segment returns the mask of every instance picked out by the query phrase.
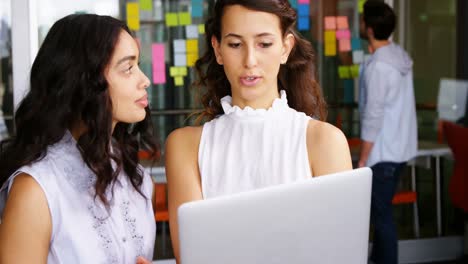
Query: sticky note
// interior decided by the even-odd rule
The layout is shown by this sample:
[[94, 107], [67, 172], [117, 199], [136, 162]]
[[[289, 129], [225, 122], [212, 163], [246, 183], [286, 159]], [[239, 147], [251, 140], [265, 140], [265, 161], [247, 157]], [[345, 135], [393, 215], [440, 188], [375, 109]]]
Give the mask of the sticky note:
[[205, 34], [205, 25], [203, 24], [199, 24], [198, 26], [198, 30], [199, 34]]
[[190, 13], [186, 12], [180, 12], [179, 14], [178, 12], [179, 24], [180, 25], [189, 25], [193, 22], [191, 22], [191, 17]]
[[308, 16], [303, 16], [305, 17], [300, 17], [298, 18], [298, 22], [297, 26], [298, 30], [309, 30], [310, 28], [310, 20]]
[[169, 71], [169, 75], [172, 77], [179, 76], [179, 67], [171, 66], [173, 67], [170, 67]]
[[166, 83], [166, 75], [165, 70], [166, 72], [165, 61], [165, 49], [164, 44], [160, 43], [154, 43], [156, 44], [152, 44], [152, 52], [153, 74], [153, 83], [156, 84], [162, 84]]
[[343, 89], [344, 87], [343, 96], [344, 94], [343, 102], [346, 103], [350, 103], [354, 102], [354, 81], [349, 79], [347, 79], [342, 82], [344, 82]]
[[343, 79], [347, 79], [351, 77], [350, 72], [349, 66], [339, 66], [338, 68], [338, 72], [339, 78]]
[[352, 78], [356, 78], [359, 77], [360, 67], [359, 65], [354, 65], [350, 66], [350, 73]]
[[177, 67], [179, 68], [178, 70], [179, 76], [187, 76], [188, 71], [187, 68], [188, 67]]
[[336, 28], [336, 17], [332, 16], [327, 16], [324, 18], [324, 22], [325, 30], [335, 30]]
[[297, 0], [298, 4], [310, 4], [310, 0]]
[[203, 17], [203, 2], [200, 2], [192, 1], [191, 12], [192, 17]]
[[308, 4], [298, 4], [298, 9], [297, 7], [298, 11], [297, 12], [299, 17], [304, 16], [310, 16], [309, 9], [310, 11], [310, 5]]
[[175, 53], [185, 53], [186, 51], [186, 40], [184, 39], [177, 39], [173, 40], [173, 48]]
[[187, 57], [185, 53], [177, 53], [175, 54], [174, 55], [174, 65], [177, 66], [187, 66], [187, 61], [186, 57]]
[[364, 51], [362, 50], [355, 50], [352, 52], [353, 62], [355, 64], [359, 64], [363, 62], [364, 60]]
[[359, 0], [358, 3], [358, 11], [359, 13], [363, 13], [363, 8], [366, 1], [367, 0]]
[[186, 52], [189, 53], [198, 53], [198, 39], [187, 39], [186, 42]]
[[342, 52], [347, 52], [351, 50], [351, 44], [349, 39], [340, 39], [339, 42], [339, 51]]
[[184, 77], [180, 76], [176, 76], [175, 78], [174, 76], [174, 84], [177, 86], [183, 86], [184, 84]]
[[127, 3], [126, 9], [127, 13], [127, 24], [130, 30], [139, 30], [140, 28], [139, 9], [139, 4], [137, 3], [131, 2], [133, 3]]
[[325, 42], [325, 52], [324, 50], [325, 56], [335, 56], [337, 52], [336, 47], [336, 42]]
[[198, 53], [187, 53], [187, 66], [191, 67], [195, 65], [195, 63], [198, 59], [199, 58]]
[[361, 40], [358, 38], [352, 38], [351, 42], [352, 48], [352, 50], [359, 50], [363, 49], [361, 47]]
[[179, 26], [178, 17], [177, 13], [166, 13], [165, 17], [166, 21], [166, 26], [170, 27], [173, 26]]
[[324, 36], [325, 34], [325, 39], [324, 41], [325, 43], [336, 42], [336, 32], [334, 31], [325, 31]]
[[345, 30], [337, 30], [336, 33], [336, 39], [340, 40], [343, 39], [348, 39], [348, 41], [351, 37], [351, 34], [349, 30], [347, 29]]
[[140, 5], [140, 9], [143, 10], [151, 11], [152, 9], [152, 0], [139, 0]]
[[188, 39], [197, 39], [199, 34], [198, 30], [198, 26], [196, 25], [188, 25], [185, 27], [186, 37]]
[[298, 0], [289, 0], [290, 4], [293, 9], [297, 9]]
[[349, 29], [348, 18], [345, 16], [338, 16], [337, 18], [336, 16], [336, 20], [337, 28], [340, 29]]

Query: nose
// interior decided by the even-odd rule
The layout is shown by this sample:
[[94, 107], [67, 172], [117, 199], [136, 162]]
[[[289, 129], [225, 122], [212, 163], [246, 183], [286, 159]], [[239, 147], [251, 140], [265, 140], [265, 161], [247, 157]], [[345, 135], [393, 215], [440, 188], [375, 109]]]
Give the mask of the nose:
[[140, 84], [141, 83], [140, 87], [142, 87], [144, 89], [148, 88], [150, 85], [151, 84], [149, 79], [141, 70], [141, 74], [142, 76], [141, 80]]
[[257, 55], [254, 47], [247, 47], [245, 51], [244, 58], [244, 63], [246, 68], [252, 68], [256, 66], [257, 66]]

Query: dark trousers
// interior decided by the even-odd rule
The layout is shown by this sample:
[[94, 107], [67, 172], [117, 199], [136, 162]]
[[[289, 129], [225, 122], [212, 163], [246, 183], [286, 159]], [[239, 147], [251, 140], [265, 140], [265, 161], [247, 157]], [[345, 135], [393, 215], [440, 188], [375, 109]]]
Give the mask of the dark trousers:
[[371, 204], [371, 225], [374, 229], [373, 244], [372, 249], [371, 260], [377, 264], [398, 264], [398, 242], [396, 226], [393, 219], [393, 211], [392, 200], [395, 193], [400, 174], [406, 163], [380, 162], [371, 167], [373, 174]]

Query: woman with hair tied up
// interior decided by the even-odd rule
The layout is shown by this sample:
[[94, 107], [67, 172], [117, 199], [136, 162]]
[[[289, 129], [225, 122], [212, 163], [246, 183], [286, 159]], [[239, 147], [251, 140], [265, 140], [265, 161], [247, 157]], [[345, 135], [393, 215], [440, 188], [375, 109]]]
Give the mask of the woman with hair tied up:
[[139, 49], [127, 26], [119, 20], [106, 16], [80, 14], [67, 16], [57, 21], [49, 31], [33, 63], [30, 76], [30, 90], [19, 106], [15, 114], [16, 134], [0, 144], [0, 263], [136, 263], [139, 256], [152, 260], [155, 237], [155, 224], [151, 198], [153, 187], [151, 178], [138, 163], [138, 151], [141, 146], [155, 154], [157, 150], [153, 137], [146, 90], [150, 83], [148, 79], [138, 67]]
[[295, 31], [296, 13], [287, 0], [217, 0], [211, 18], [205, 23], [207, 51], [196, 63], [204, 110], [198, 118], [208, 121], [202, 126], [181, 128], [172, 132], [166, 141], [166, 172], [168, 183], [170, 226], [175, 258], [179, 259], [177, 208], [185, 202], [216, 197], [327, 174], [352, 169], [350, 154], [346, 139], [340, 130], [325, 122], [325, 103], [314, 77], [313, 46]]

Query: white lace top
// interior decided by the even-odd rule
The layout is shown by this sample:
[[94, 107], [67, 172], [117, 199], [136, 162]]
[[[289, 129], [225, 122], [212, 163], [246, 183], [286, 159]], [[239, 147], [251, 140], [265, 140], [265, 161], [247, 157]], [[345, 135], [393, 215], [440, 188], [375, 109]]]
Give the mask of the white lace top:
[[229, 95], [222, 98], [221, 103], [225, 114], [218, 117], [204, 124], [199, 148], [198, 159], [202, 185], [202, 192], [205, 199], [259, 188], [308, 178], [312, 177], [309, 163], [306, 140], [307, 127], [310, 117], [289, 107], [288, 105], [285, 91], [281, 91], [280, 98], [275, 99], [270, 109], [253, 109], [249, 107], [241, 109], [237, 106], [232, 106], [232, 99]]
[[120, 263], [136, 263], [137, 256], [143, 256], [151, 261], [155, 239], [155, 223], [151, 200], [153, 184], [150, 175], [145, 173], [141, 191], [147, 198], [142, 197], [133, 187], [123, 171], [114, 184], [113, 198], [109, 190], [106, 195], [110, 203], [110, 211], [106, 210], [99, 198], [94, 199], [94, 184], [96, 180], [95, 174], [86, 166], [71, 134], [67, 132], [63, 139], [49, 148], [47, 154], [44, 159], [31, 165], [20, 168], [0, 189], [0, 216], [2, 215], [8, 193], [16, 175], [22, 172], [29, 174], [36, 180], [45, 193], [52, 219], [52, 232], [47, 264], [97, 263], [101, 264]]

